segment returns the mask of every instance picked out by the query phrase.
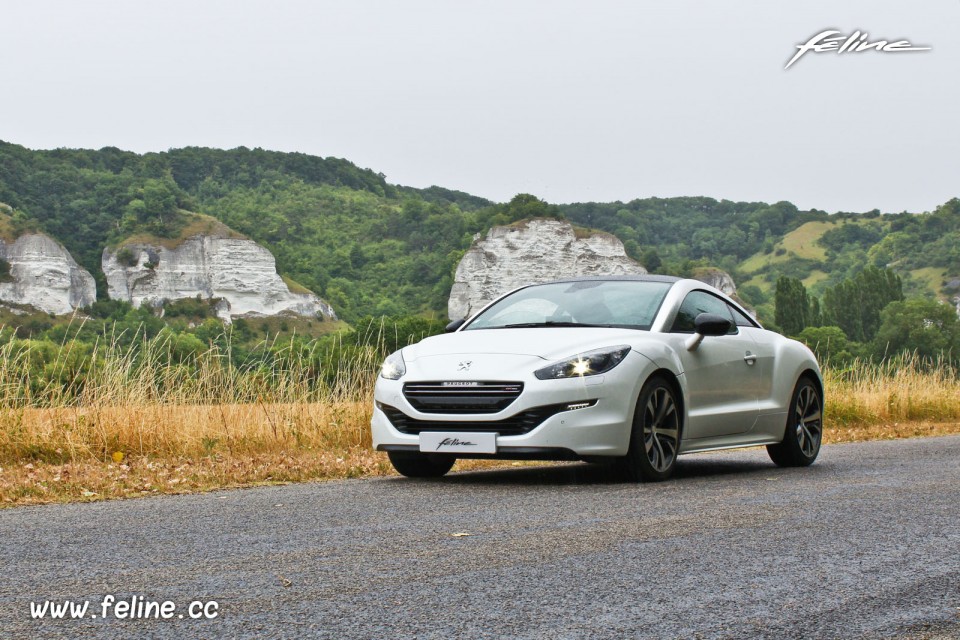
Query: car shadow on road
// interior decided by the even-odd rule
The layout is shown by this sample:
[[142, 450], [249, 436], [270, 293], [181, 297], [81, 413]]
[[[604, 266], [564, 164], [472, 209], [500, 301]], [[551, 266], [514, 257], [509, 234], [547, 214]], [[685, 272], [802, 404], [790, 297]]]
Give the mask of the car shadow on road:
[[[544, 466], [468, 471], [451, 474], [437, 481], [447, 484], [478, 485], [581, 485], [622, 484], [626, 482], [616, 472], [613, 466], [608, 464], [564, 463], [553, 464], [545, 463]], [[707, 478], [741, 475], [776, 474], [790, 471], [778, 469], [771, 462], [760, 460], [726, 459], [711, 455], [684, 457], [679, 461], [672, 481], [679, 482]]]

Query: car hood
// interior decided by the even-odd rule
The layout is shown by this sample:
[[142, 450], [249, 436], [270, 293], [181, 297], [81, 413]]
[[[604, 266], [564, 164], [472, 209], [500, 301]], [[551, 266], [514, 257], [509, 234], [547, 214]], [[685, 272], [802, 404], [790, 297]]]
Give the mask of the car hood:
[[545, 328], [489, 329], [464, 331], [430, 337], [403, 349], [404, 360], [411, 362], [423, 357], [486, 354], [512, 355], [534, 357], [549, 361], [560, 359], [593, 349], [635, 342], [639, 336], [648, 336], [648, 332], [626, 329], [553, 327]]

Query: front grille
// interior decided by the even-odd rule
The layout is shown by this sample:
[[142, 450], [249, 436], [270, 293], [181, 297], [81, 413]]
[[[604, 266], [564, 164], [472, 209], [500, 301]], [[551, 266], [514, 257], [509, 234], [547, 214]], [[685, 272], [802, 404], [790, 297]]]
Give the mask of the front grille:
[[582, 403], [563, 403], [532, 408], [505, 419], [493, 421], [478, 421], [460, 422], [437, 420], [422, 420], [410, 417], [395, 407], [381, 403], [377, 405], [399, 432], [416, 436], [423, 431], [495, 432], [505, 436], [526, 434], [541, 424], [548, 418], [561, 412], [571, 410], [576, 405], [592, 406], [597, 401], [593, 400]]
[[408, 402], [418, 411], [425, 413], [448, 414], [473, 414], [496, 413], [508, 407], [523, 391], [523, 382], [440, 381], [436, 382], [424, 382], [406, 383], [403, 388], [403, 393]]

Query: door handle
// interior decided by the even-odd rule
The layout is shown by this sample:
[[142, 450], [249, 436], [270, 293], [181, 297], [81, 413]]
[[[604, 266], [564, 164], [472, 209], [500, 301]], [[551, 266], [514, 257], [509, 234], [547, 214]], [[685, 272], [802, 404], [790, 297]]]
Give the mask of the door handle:
[[748, 365], [754, 365], [756, 361], [758, 356], [748, 351], [743, 359]]

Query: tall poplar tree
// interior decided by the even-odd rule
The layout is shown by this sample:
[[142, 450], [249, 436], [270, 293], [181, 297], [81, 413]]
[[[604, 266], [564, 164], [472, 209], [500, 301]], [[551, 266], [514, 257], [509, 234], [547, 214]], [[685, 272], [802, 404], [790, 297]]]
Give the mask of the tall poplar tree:
[[787, 276], [781, 276], [776, 282], [775, 303], [775, 320], [778, 326], [788, 335], [797, 335], [808, 325], [810, 314], [810, 301], [805, 287], [802, 282], [798, 279]]

